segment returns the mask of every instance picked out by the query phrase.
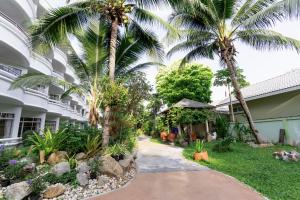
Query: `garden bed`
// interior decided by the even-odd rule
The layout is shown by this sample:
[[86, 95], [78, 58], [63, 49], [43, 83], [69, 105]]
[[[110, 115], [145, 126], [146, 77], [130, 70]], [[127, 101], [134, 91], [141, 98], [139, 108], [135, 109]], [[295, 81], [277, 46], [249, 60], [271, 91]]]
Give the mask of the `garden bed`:
[[[299, 152], [300, 148], [295, 148], [288, 146], [278, 146], [276, 145], [272, 147], [262, 148], [253, 148], [246, 144], [238, 143], [233, 143], [231, 146], [231, 151], [224, 153], [220, 153], [212, 151], [215, 142], [206, 144], [206, 149], [208, 150], [209, 158], [209, 162], [199, 161], [200, 164], [232, 176], [245, 183], [272, 200], [280, 200], [285, 199], [294, 200], [299, 199], [300, 193], [300, 183], [299, 179], [300, 169], [300, 163], [291, 161], [287, 162], [276, 159], [272, 156], [273, 152], [279, 151], [284, 149], [288, 151], [295, 150]], [[192, 145], [184, 149], [183, 155], [188, 159], [193, 159], [194, 150], [194, 146]]]

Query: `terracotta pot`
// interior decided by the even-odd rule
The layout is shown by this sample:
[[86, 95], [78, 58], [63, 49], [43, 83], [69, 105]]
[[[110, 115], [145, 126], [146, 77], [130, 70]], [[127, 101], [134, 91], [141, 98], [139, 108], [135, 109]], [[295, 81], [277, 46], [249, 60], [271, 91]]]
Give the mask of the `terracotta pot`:
[[192, 141], [195, 141], [197, 139], [197, 135], [194, 131], [193, 133], [192, 131], [191, 136]]
[[172, 133], [170, 133], [167, 137], [168, 141], [173, 142], [175, 142], [176, 136], [176, 134]]
[[40, 164], [43, 164], [45, 161], [45, 152], [46, 151], [43, 150], [39, 151], [39, 154]]
[[194, 160], [198, 161], [205, 160], [203, 161], [208, 161], [208, 152], [206, 151], [201, 152], [199, 153], [200, 152], [195, 152], [194, 155]]
[[164, 131], [160, 133], [160, 136], [161, 140], [165, 142], [167, 140], [168, 136], [167, 132]]

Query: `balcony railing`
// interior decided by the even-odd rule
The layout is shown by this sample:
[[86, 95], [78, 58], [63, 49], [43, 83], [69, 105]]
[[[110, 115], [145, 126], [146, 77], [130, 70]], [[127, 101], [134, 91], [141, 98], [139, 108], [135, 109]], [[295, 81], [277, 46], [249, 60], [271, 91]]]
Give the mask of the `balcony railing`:
[[29, 37], [27, 31], [26, 33], [25, 29], [12, 19], [4, 13], [0, 11], [0, 16], [7, 20], [8, 21], [12, 24], [18, 29], [22, 32], [28, 37]]
[[21, 76], [22, 72], [22, 70], [9, 65], [0, 64], [0, 70], [7, 72], [17, 77]]

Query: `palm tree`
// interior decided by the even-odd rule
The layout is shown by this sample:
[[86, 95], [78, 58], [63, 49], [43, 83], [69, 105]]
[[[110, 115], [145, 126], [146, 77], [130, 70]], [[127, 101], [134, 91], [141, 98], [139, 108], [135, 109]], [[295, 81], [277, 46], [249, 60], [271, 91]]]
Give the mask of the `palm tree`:
[[173, 13], [170, 18], [170, 22], [178, 27], [182, 32], [182, 37], [183, 41], [176, 45], [170, 50], [169, 55], [182, 50], [188, 51], [182, 62], [187, 62], [192, 59], [205, 57], [213, 59], [214, 55], [218, 55], [222, 64], [226, 65], [230, 73], [230, 77], [238, 99], [243, 109], [252, 132], [255, 138], [257, 143], [261, 143], [262, 139], [256, 130], [249, 110], [241, 91], [237, 80], [235, 66], [236, 62], [235, 58], [237, 53], [235, 46], [235, 42], [240, 41], [253, 47], [258, 50], [281, 49], [295, 49], [298, 53], [300, 50], [300, 42], [294, 39], [285, 36], [277, 32], [270, 30], [276, 21], [281, 21], [295, 16], [300, 17], [300, 0], [241, 0], [237, 1], [227, 0], [169, 0], [173, 9]]
[[[113, 82], [115, 78], [116, 56], [117, 37], [120, 27], [126, 26], [125, 30], [129, 30], [136, 40], [137, 39], [146, 47], [150, 49], [151, 47], [151, 54], [162, 59], [163, 49], [162, 47], [153, 33], [142, 26], [145, 23], [152, 24], [157, 23], [168, 29], [172, 28], [170, 25], [152, 13], [143, 8], [154, 5], [163, 0], [111, 0], [85, 0], [68, 5], [51, 11], [42, 17], [32, 28], [32, 43], [33, 47], [39, 46], [42, 50], [58, 44], [59, 42], [63, 41], [68, 33], [73, 33], [75, 30], [83, 28], [88, 21], [95, 18], [101, 22], [105, 22], [110, 24], [109, 56], [109, 76], [111, 81]], [[107, 144], [109, 136], [109, 117], [110, 109], [108, 105], [105, 109], [105, 119], [103, 136], [106, 136], [102, 143]], [[174, 29], [171, 33], [175, 33]]]
[[[73, 52], [68, 55], [68, 59], [80, 80], [80, 85], [76, 85], [57, 78], [52, 76], [45, 75], [41, 73], [28, 73], [16, 79], [11, 85], [11, 89], [14, 89], [22, 87], [33, 88], [39, 85], [53, 85], [51, 84], [61, 85], [68, 88], [61, 97], [61, 99], [72, 93], [76, 93], [82, 95], [87, 95], [87, 99], [89, 103], [89, 122], [91, 125], [96, 127], [99, 123], [100, 118], [99, 115], [99, 111], [103, 98], [103, 85], [101, 84], [104, 77], [108, 75], [108, 53], [109, 27], [106, 23], [101, 23], [100, 26], [96, 23], [91, 23], [85, 31], [79, 31], [73, 34], [80, 43], [82, 47], [82, 55], [78, 55], [70, 45], [69, 49]], [[128, 32], [125, 34], [118, 34], [117, 45], [118, 48], [116, 52], [118, 58], [116, 64], [116, 78], [122, 78], [136, 72], [136, 71], [149, 66], [159, 64], [155, 62], [138, 63], [140, 57], [149, 50], [145, 46], [134, 39], [135, 38]]]

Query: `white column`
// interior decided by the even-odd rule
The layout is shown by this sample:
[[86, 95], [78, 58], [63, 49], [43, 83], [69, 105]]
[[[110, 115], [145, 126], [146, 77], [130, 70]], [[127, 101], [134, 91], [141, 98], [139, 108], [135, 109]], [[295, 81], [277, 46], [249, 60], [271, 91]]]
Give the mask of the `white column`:
[[20, 123], [20, 120], [22, 112], [22, 107], [18, 107], [14, 108], [12, 113], [14, 114], [13, 126], [12, 127], [11, 138], [17, 138], [18, 136], [19, 127]]
[[58, 131], [60, 122], [60, 117], [56, 117], [58, 118], [55, 118], [56, 124], [55, 130]]
[[42, 113], [37, 116], [40, 118], [41, 118], [40, 133], [41, 135], [42, 133], [42, 132], [45, 128], [46, 113]]

